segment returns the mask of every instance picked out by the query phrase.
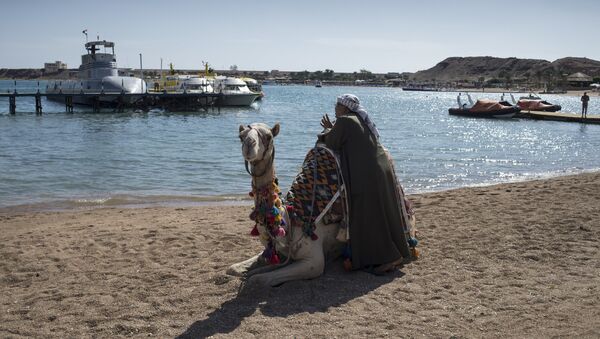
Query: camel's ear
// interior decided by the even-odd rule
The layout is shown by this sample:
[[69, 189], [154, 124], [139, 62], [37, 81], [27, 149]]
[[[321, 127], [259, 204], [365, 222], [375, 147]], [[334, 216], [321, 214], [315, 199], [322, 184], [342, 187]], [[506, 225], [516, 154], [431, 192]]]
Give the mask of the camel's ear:
[[275, 137], [279, 134], [280, 130], [280, 124], [278, 123], [276, 123], [271, 130], [271, 132], [273, 136], [274, 137]]
[[239, 129], [240, 134], [245, 128], [246, 127], [240, 124]]

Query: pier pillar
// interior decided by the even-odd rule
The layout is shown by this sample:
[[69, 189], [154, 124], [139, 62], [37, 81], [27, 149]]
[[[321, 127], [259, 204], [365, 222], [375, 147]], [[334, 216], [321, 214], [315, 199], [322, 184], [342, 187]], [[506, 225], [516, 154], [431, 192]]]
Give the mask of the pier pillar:
[[39, 92], [35, 94], [35, 108], [37, 116], [42, 114], [42, 109], [41, 96]]
[[65, 105], [66, 111], [68, 113], [73, 113], [73, 97], [71, 96], [66, 96], [64, 97], [65, 101]]
[[100, 112], [100, 100], [98, 96], [95, 96], [93, 99], [93, 112], [96, 113]]
[[122, 92], [121, 95], [118, 96], [117, 101], [117, 105], [115, 110], [119, 113], [123, 113], [124, 111], [124, 97]]
[[10, 97], [9, 95], [9, 111], [11, 115], [14, 115], [16, 112], [16, 97], [15, 95], [11, 95]]

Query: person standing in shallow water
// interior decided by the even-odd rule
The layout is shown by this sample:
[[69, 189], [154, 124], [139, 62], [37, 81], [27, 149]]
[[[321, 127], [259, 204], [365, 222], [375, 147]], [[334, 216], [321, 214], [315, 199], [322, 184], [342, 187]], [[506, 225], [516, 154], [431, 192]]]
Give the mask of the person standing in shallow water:
[[379, 141], [379, 132], [355, 95], [346, 94], [337, 98], [335, 109], [336, 122], [332, 123], [326, 114], [321, 120], [321, 125], [327, 130], [318, 136], [327, 146], [340, 154], [340, 163], [349, 201], [349, 223], [352, 269], [373, 269], [373, 273], [383, 273], [402, 263], [403, 258], [410, 259], [410, 251], [403, 228], [406, 220], [396, 194], [397, 183], [388, 156]]
[[586, 92], [585, 91], [582, 97], [581, 96], [582, 108], [582, 118], [587, 118], [588, 103], [590, 99]]

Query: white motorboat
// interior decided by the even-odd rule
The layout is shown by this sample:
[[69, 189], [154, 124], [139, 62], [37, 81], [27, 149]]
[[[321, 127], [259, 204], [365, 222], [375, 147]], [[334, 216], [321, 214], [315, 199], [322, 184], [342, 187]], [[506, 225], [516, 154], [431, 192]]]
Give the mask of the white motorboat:
[[[140, 94], [145, 93], [147, 89], [146, 83], [142, 78], [127, 76], [119, 76], [117, 66], [113, 42], [103, 40], [87, 42], [85, 46], [87, 53], [82, 56], [82, 62], [79, 67], [78, 80], [66, 80], [49, 81], [46, 88], [46, 93], [51, 94], [73, 94], [73, 102], [79, 104], [90, 104], [91, 98], [87, 94], [105, 94], [100, 97], [101, 102], [114, 102], [120, 93], [133, 94]], [[63, 98], [48, 97], [49, 99], [64, 100]], [[105, 51], [99, 52], [102, 46]], [[111, 52], [106, 52], [108, 47]], [[85, 96], [77, 94], [86, 94]], [[114, 96], [110, 95], [114, 92]]]
[[180, 83], [179, 91], [190, 93], [213, 93], [213, 87], [205, 77], [191, 76]]
[[244, 81], [238, 78], [222, 76], [218, 76], [214, 78], [213, 85], [214, 92], [221, 95], [219, 104], [223, 106], [249, 106], [261, 95], [259, 93], [252, 92]]
[[252, 92], [260, 94], [258, 98], [255, 100], [260, 100], [264, 97], [264, 93], [262, 90], [262, 85], [255, 79], [247, 77], [242, 77], [241, 80], [243, 80]]
[[175, 75], [171, 76], [167, 76], [164, 82], [164, 88], [167, 92], [184, 93], [214, 93], [213, 88], [210, 82], [204, 77], [195, 76], [191, 75]]

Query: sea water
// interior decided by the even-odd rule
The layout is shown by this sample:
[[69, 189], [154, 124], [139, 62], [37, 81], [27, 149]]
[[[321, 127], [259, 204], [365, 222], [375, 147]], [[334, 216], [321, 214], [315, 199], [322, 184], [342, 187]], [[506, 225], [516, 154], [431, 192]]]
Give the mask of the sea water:
[[[245, 171], [237, 127], [255, 122], [281, 123], [281, 133], [275, 138], [276, 152], [275, 167], [283, 192], [290, 186], [308, 150], [314, 146], [321, 116], [327, 112], [333, 119], [336, 96], [346, 93], [356, 94], [380, 130], [381, 141], [390, 151], [395, 160], [397, 173], [407, 193], [417, 193], [557, 176], [600, 169], [600, 125], [546, 121], [475, 119], [448, 115], [448, 108], [456, 105], [456, 92], [405, 92], [397, 88], [285, 86], [264, 86], [265, 98], [249, 107], [212, 109], [202, 112], [171, 113], [159, 110], [115, 113], [110, 110], [94, 113], [88, 108], [77, 108], [75, 113], [65, 113], [64, 105], [43, 100], [43, 115], [35, 116], [34, 98], [17, 98], [17, 114], [10, 116], [8, 98], [0, 98], [0, 208], [35, 208], [44, 209], [92, 206], [161, 204], [191, 204], [217, 201], [238, 203], [250, 189], [250, 177]], [[580, 112], [579, 97], [544, 95], [543, 99], [563, 106], [563, 111]], [[17, 81], [17, 91], [43, 91], [46, 82]], [[592, 94], [588, 112], [600, 115], [600, 97]], [[14, 81], [0, 81], [0, 92], [14, 91]], [[485, 97], [498, 100], [500, 93], [472, 93], [473, 99]]]

